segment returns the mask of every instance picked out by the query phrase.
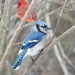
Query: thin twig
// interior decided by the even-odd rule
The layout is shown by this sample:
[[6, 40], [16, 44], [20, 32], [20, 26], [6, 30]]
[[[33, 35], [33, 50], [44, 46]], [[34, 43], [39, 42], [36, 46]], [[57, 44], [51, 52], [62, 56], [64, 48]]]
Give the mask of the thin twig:
[[[69, 75], [69, 71], [68, 70], [65, 62], [63, 62], [63, 59], [59, 51], [58, 45], [56, 43], [53, 48], [55, 53], [55, 55], [59, 63], [62, 70], [64, 74], [65, 75]], [[49, 24], [51, 28], [52, 28], [50, 20], [50, 17], [49, 16], [45, 18], [47, 23], [48, 24]], [[47, 4], [46, 9], [46, 11], [49, 10], [50, 5], [49, 7], [50, 4]], [[51, 37], [54, 35], [53, 32], [53, 30], [49, 33]]]
[[65, 7], [67, 3], [67, 0], [65, 0], [65, 1], [61, 9], [57, 22], [54, 32], [54, 34], [51, 40], [51, 43], [54, 38], [58, 27], [59, 26], [60, 18], [62, 15]]
[[54, 51], [58, 61], [59, 61], [59, 63], [64, 73], [64, 75], [70, 75], [70, 71], [69, 73], [68, 69], [66, 65], [66, 61], [65, 63], [59, 51], [57, 44], [55, 45], [54, 46]]
[[63, 13], [63, 11], [66, 5], [67, 1], [68, 0], [65, 0], [65, 1], [62, 7], [61, 8], [61, 9], [58, 19], [54, 32], [54, 34], [51, 40], [50, 39], [50, 44], [52, 42], [55, 36], [57, 29], [58, 25], [59, 27], [60, 18]]
[[54, 33], [55, 32], [56, 32], [58, 25], [59, 27], [60, 18], [62, 15], [65, 7], [67, 3], [67, 0], [65, 0], [64, 4], [63, 5], [60, 13], [58, 19], [55, 29]]
[[[61, 10], [63, 8], [61, 7], [58, 8], [49, 13], [43, 17], [38, 20], [40, 20], [44, 18], [53, 14]], [[66, 5], [66, 6], [67, 7], [69, 4]]]
[[43, 8], [47, 2], [47, 0], [42, 4], [41, 4], [39, 8], [37, 10], [39, 13], [39, 10]]
[[64, 51], [61, 44], [60, 45], [60, 41], [59, 40], [58, 45], [60, 49], [61, 54], [65, 60], [65, 62], [66, 60], [68, 64], [70, 64], [75, 70], [75, 66], [72, 62], [67, 56]]
[[11, 50], [12, 50], [13, 47], [15, 42], [17, 39], [17, 38], [21, 31], [23, 27], [24, 26], [29, 14], [30, 14], [31, 10], [32, 10], [33, 6], [34, 5], [36, 0], [32, 0], [32, 1], [28, 9], [21, 22], [17, 29], [16, 29], [14, 34], [11, 39], [6, 50], [0, 63], [0, 72], [2, 70], [9, 55]]

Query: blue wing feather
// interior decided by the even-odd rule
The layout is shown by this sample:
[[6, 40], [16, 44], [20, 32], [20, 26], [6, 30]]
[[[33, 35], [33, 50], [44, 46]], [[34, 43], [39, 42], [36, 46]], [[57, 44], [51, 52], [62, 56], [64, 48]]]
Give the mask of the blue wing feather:
[[[35, 42], [30, 43], [29, 41], [38, 40], [38, 42], [42, 40], [44, 34], [43, 34], [39, 32], [31, 32], [33, 33], [30, 32], [24, 40], [25, 45], [22, 45], [21, 48], [22, 50], [26, 50], [24, 49], [32, 47], [37, 43]], [[33, 43], [34, 43], [34, 44], [33, 45]]]

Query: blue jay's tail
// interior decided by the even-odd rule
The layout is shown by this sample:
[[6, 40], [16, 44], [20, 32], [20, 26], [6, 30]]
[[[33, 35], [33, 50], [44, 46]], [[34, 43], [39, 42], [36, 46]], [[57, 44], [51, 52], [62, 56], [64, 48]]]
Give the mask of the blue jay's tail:
[[27, 51], [28, 50], [24, 50], [19, 56], [15, 63], [14, 62], [13, 69], [17, 70], [18, 69], [19, 69], [20, 66], [23, 58], [25, 55]]

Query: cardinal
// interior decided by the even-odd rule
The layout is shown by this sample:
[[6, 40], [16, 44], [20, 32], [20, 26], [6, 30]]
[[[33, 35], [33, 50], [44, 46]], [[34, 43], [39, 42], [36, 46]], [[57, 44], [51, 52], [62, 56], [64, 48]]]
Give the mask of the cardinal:
[[[22, 20], [29, 6], [29, 4], [25, 1], [27, 0], [19, 0], [19, 1], [16, 5], [17, 7], [17, 11], [18, 17], [21, 21]], [[27, 22], [32, 22], [37, 20], [37, 16], [35, 11], [33, 10], [32, 9], [31, 14], [30, 12], [28, 19], [27, 17]]]

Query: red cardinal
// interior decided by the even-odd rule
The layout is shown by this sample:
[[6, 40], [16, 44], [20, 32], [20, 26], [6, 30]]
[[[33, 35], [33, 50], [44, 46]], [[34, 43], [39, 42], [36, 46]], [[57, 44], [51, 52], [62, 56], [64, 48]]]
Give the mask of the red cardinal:
[[[29, 6], [27, 2], [24, 0], [18, 0], [20, 1], [16, 4], [17, 8], [17, 13], [20, 20], [22, 20], [23, 17], [27, 10]], [[27, 22], [32, 22], [37, 20], [37, 17], [35, 12], [33, 10], [27, 19]]]

